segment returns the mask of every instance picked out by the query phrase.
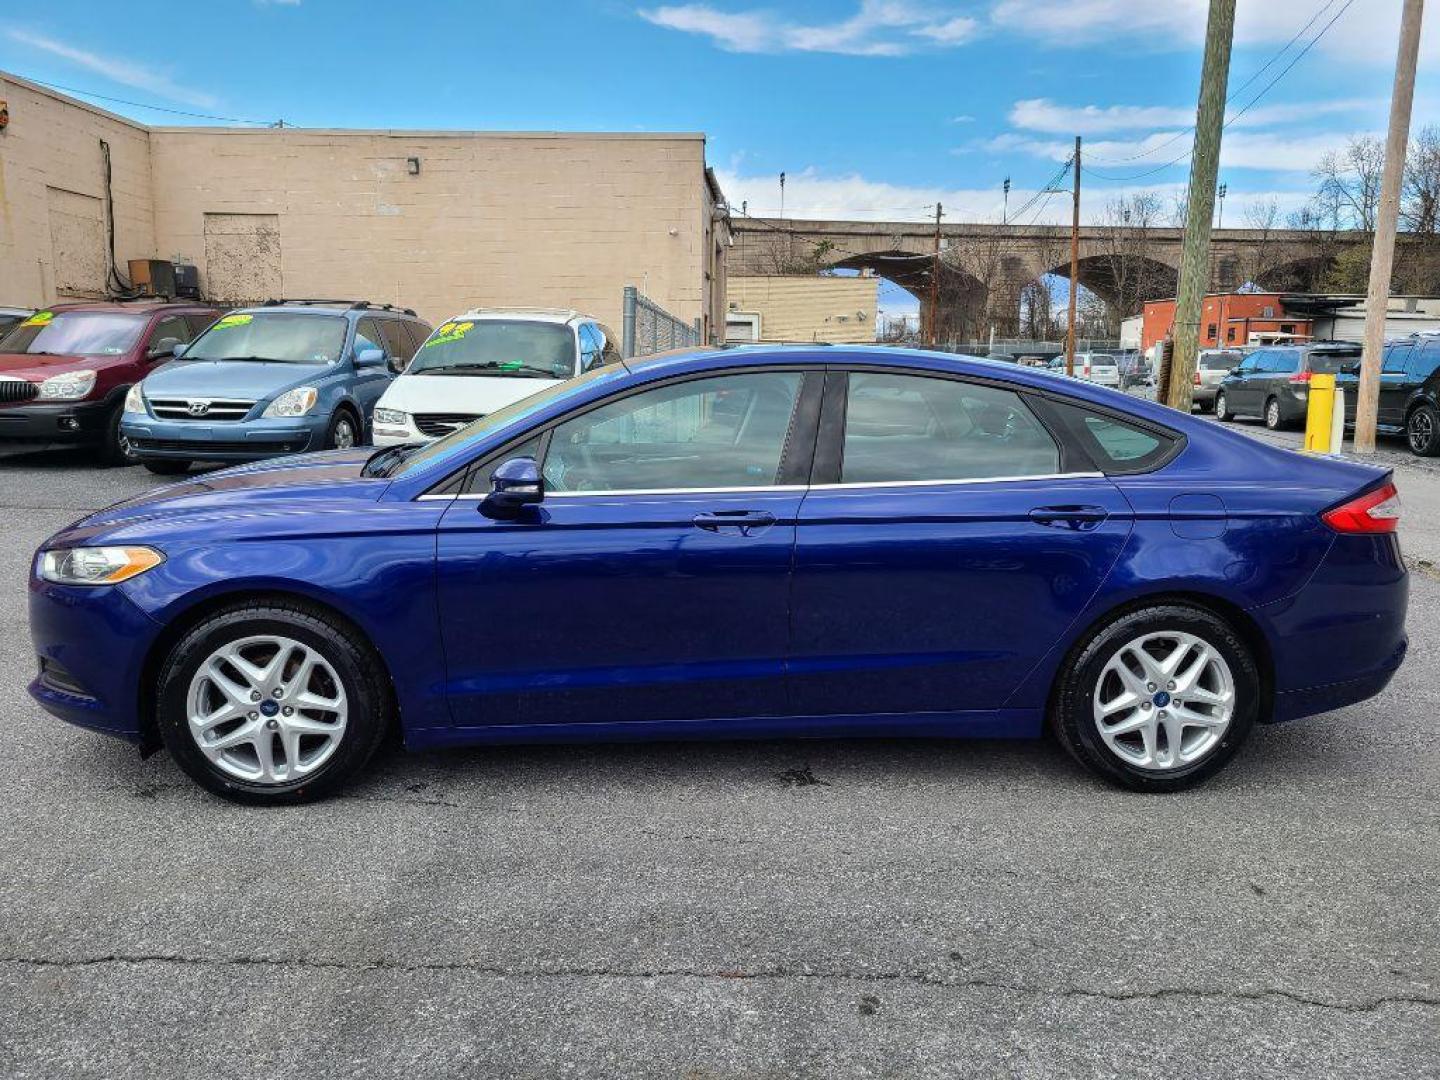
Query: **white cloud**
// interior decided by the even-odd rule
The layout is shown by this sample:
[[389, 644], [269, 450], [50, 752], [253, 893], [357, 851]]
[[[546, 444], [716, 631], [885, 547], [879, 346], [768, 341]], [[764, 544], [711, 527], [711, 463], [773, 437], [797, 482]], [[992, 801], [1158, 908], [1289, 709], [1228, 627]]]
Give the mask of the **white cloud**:
[[[981, 189], [906, 185], [871, 179], [856, 173], [829, 176], [811, 168], [787, 175], [785, 214], [787, 219], [932, 222], [936, 200], [943, 204], [945, 222], [1000, 222], [1004, 198], [999, 186]], [[747, 202], [750, 216], [778, 217], [779, 197], [777, 178], [772, 175], [746, 175], [730, 170], [717, 170], [717, 177], [734, 212], [738, 215], [742, 202]], [[1184, 180], [1120, 186], [1091, 183], [1082, 188], [1082, 221], [1099, 220], [1106, 203], [1122, 194], [1155, 193], [1167, 208], [1184, 189]], [[1256, 202], [1276, 201], [1282, 213], [1302, 207], [1310, 197], [1309, 187], [1292, 189], [1248, 188], [1240, 181], [1229, 180], [1226, 220], [1239, 223], [1244, 208]], [[1023, 225], [1062, 225], [1070, 222], [1071, 206], [1068, 190], [1033, 204], [1022, 217], [1014, 216], [1036, 193], [1034, 187], [1013, 186], [1008, 205], [1013, 221]]]
[[[1368, 131], [1338, 132], [1298, 135], [1267, 132], [1229, 131], [1222, 140], [1221, 169], [1247, 169], [1309, 173], [1325, 153], [1343, 147], [1349, 138], [1376, 134]], [[1083, 146], [1082, 158], [1099, 178], [1118, 175], [1131, 176], [1157, 168], [1185, 154], [1191, 145], [1188, 131], [1155, 132], [1139, 139], [1090, 141]], [[1022, 153], [1060, 163], [1068, 160], [1074, 150], [1072, 141], [1036, 138], [1015, 133], [1007, 133], [984, 142], [984, 148], [996, 153]], [[1188, 169], [1188, 159], [1173, 166], [1176, 170]]]
[[[1009, 121], [1017, 128], [1044, 133], [1094, 135], [1170, 127], [1189, 127], [1195, 123], [1195, 107], [1114, 105], [1110, 106], [1085, 105], [1069, 106], [1041, 98], [1016, 101], [1010, 110]], [[1302, 122], [1328, 116], [1369, 112], [1378, 117], [1384, 115], [1384, 103], [1368, 99], [1338, 99], [1288, 104], [1260, 105], [1237, 115], [1238, 109], [1232, 110], [1229, 124], [1239, 127], [1261, 127]]]
[[29, 47], [49, 53], [119, 84], [146, 91], [167, 100], [210, 109], [217, 105], [216, 99], [208, 94], [176, 84], [169, 76], [151, 67], [116, 57], [103, 55], [87, 51], [42, 35], [19, 29], [11, 29], [6, 32], [11, 39]]
[[930, 10], [909, 0], [861, 0], [858, 10], [850, 17], [829, 23], [800, 23], [771, 10], [724, 11], [703, 2], [642, 9], [639, 16], [658, 26], [708, 37], [722, 50], [746, 53], [813, 52], [860, 56], [902, 56], [924, 47], [952, 47], [970, 40], [981, 28], [976, 19]]
[[[1073, 0], [1057, 5], [1051, 0], [998, 0], [991, 9], [991, 24], [997, 29], [1021, 33], [1056, 46], [1076, 46], [1097, 43], [1136, 46], [1152, 50], [1191, 49], [1203, 42], [1208, 12], [1208, 0]], [[1285, 45], [1321, 9], [1319, 15], [1288, 55], [1292, 57], [1342, 9], [1344, 0], [1330, 0], [1322, 6], [1315, 0], [1241, 0], [1237, 9], [1235, 39], [1237, 47]], [[1387, 63], [1394, 62], [1401, 4], [1393, 0], [1356, 0], [1314, 47], [1352, 62]], [[1431, 19], [1423, 32], [1422, 56], [1440, 58], [1440, 20]]]

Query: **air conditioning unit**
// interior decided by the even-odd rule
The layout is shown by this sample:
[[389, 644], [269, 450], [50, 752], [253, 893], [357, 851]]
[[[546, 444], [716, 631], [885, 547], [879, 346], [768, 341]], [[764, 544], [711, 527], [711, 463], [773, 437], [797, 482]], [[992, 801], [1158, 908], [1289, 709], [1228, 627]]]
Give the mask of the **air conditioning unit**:
[[148, 296], [172, 298], [177, 295], [175, 265], [167, 260], [153, 260], [133, 259], [128, 262], [130, 280], [138, 294]]
[[175, 296], [195, 299], [199, 299], [201, 295], [198, 267], [192, 264], [175, 263], [173, 266], [176, 290]]

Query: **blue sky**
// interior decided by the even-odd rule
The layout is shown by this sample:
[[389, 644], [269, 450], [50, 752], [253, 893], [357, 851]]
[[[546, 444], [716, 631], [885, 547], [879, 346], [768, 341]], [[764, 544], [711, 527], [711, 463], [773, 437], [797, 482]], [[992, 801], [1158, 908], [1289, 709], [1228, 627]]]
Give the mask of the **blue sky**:
[[[811, 217], [924, 218], [939, 198], [951, 219], [1000, 220], [1002, 179], [1012, 177], [1011, 208], [1023, 206], [1067, 158], [1075, 133], [1086, 138], [1086, 216], [1094, 216], [1117, 194], [1149, 189], [1170, 200], [1186, 183], [1187, 161], [1164, 167], [1188, 148], [1206, 9], [1204, 0], [886, 0], [667, 3], [614, 0], [371, 3], [330, 0], [214, 0], [196, 5], [11, 0], [0, 36], [0, 68], [36, 79], [183, 111], [310, 126], [493, 129], [702, 130], [731, 202], [765, 214], [779, 210], [778, 173], [787, 172], [786, 213]], [[1248, 204], [1273, 199], [1285, 210], [1303, 202], [1315, 160], [1353, 135], [1384, 131], [1400, 0], [1240, 0], [1231, 79], [1234, 112], [1295, 64], [1227, 130], [1221, 177], [1228, 185], [1226, 223], [1240, 224]], [[1414, 123], [1440, 122], [1440, 13], [1429, 12]], [[1065, 197], [1035, 202], [1024, 220], [1062, 220], [1069, 212]], [[198, 121], [98, 99], [113, 111], [154, 123]]]

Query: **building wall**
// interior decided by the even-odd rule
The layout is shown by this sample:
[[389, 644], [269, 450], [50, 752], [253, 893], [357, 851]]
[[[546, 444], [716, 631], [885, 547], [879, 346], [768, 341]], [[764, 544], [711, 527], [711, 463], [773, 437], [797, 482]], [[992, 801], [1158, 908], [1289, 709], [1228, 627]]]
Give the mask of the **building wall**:
[[103, 296], [109, 265], [105, 176], [102, 139], [110, 148], [116, 258], [123, 272], [128, 259], [152, 256], [155, 242], [149, 131], [145, 127], [0, 72], [0, 98], [8, 102], [10, 125], [0, 133], [0, 305], [39, 306], [63, 297]]
[[[122, 273], [129, 258], [164, 258], [197, 264], [205, 294], [222, 301], [249, 302], [274, 296], [356, 298], [404, 304], [435, 322], [475, 305], [559, 306], [590, 312], [620, 331], [623, 288], [630, 283], [684, 321], [723, 322], [725, 226], [718, 191], [707, 182], [703, 135], [438, 132], [145, 127], [4, 75], [0, 95], [10, 101], [11, 125], [0, 137], [0, 304], [49, 304], [63, 291], [102, 291], [106, 271], [100, 138], [112, 146], [117, 259]], [[98, 288], [61, 290], [77, 282]]]
[[760, 341], [820, 341], [840, 343], [866, 343], [875, 340], [875, 320], [878, 295], [878, 279], [870, 277], [781, 276], [730, 276], [726, 284], [727, 305], [730, 313], [754, 313], [760, 316]]
[[[1286, 317], [1279, 294], [1269, 293], [1229, 293], [1208, 295], [1204, 298], [1200, 323], [1200, 347], [1220, 347], [1245, 344], [1245, 327], [1254, 332], [1265, 331], [1279, 332], [1283, 326], [1292, 326], [1295, 333], [1308, 333], [1308, 319]], [[1175, 299], [1146, 302], [1143, 313], [1142, 349], [1146, 350], [1171, 334], [1175, 316]], [[1234, 323], [1237, 341], [1226, 341], [1226, 330]]]

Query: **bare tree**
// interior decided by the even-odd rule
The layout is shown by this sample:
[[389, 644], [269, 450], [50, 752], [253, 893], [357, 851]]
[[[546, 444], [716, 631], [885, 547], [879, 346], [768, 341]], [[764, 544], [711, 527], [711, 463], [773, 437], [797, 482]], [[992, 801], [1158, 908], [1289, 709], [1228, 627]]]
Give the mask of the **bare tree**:
[[1158, 259], [1155, 232], [1164, 217], [1161, 199], [1152, 193], [1141, 193], [1111, 200], [1104, 209], [1101, 222], [1108, 227], [1099, 243], [1101, 252], [1087, 260], [1089, 289], [1105, 300], [1104, 337], [1117, 337], [1122, 320], [1141, 312], [1146, 301], [1175, 294], [1176, 273]]
[[1367, 136], [1351, 139], [1342, 151], [1332, 151], [1323, 156], [1312, 174], [1318, 185], [1316, 199], [1323, 218], [1328, 218], [1333, 229], [1347, 228], [1374, 232], [1384, 158], [1383, 144], [1376, 138]]

